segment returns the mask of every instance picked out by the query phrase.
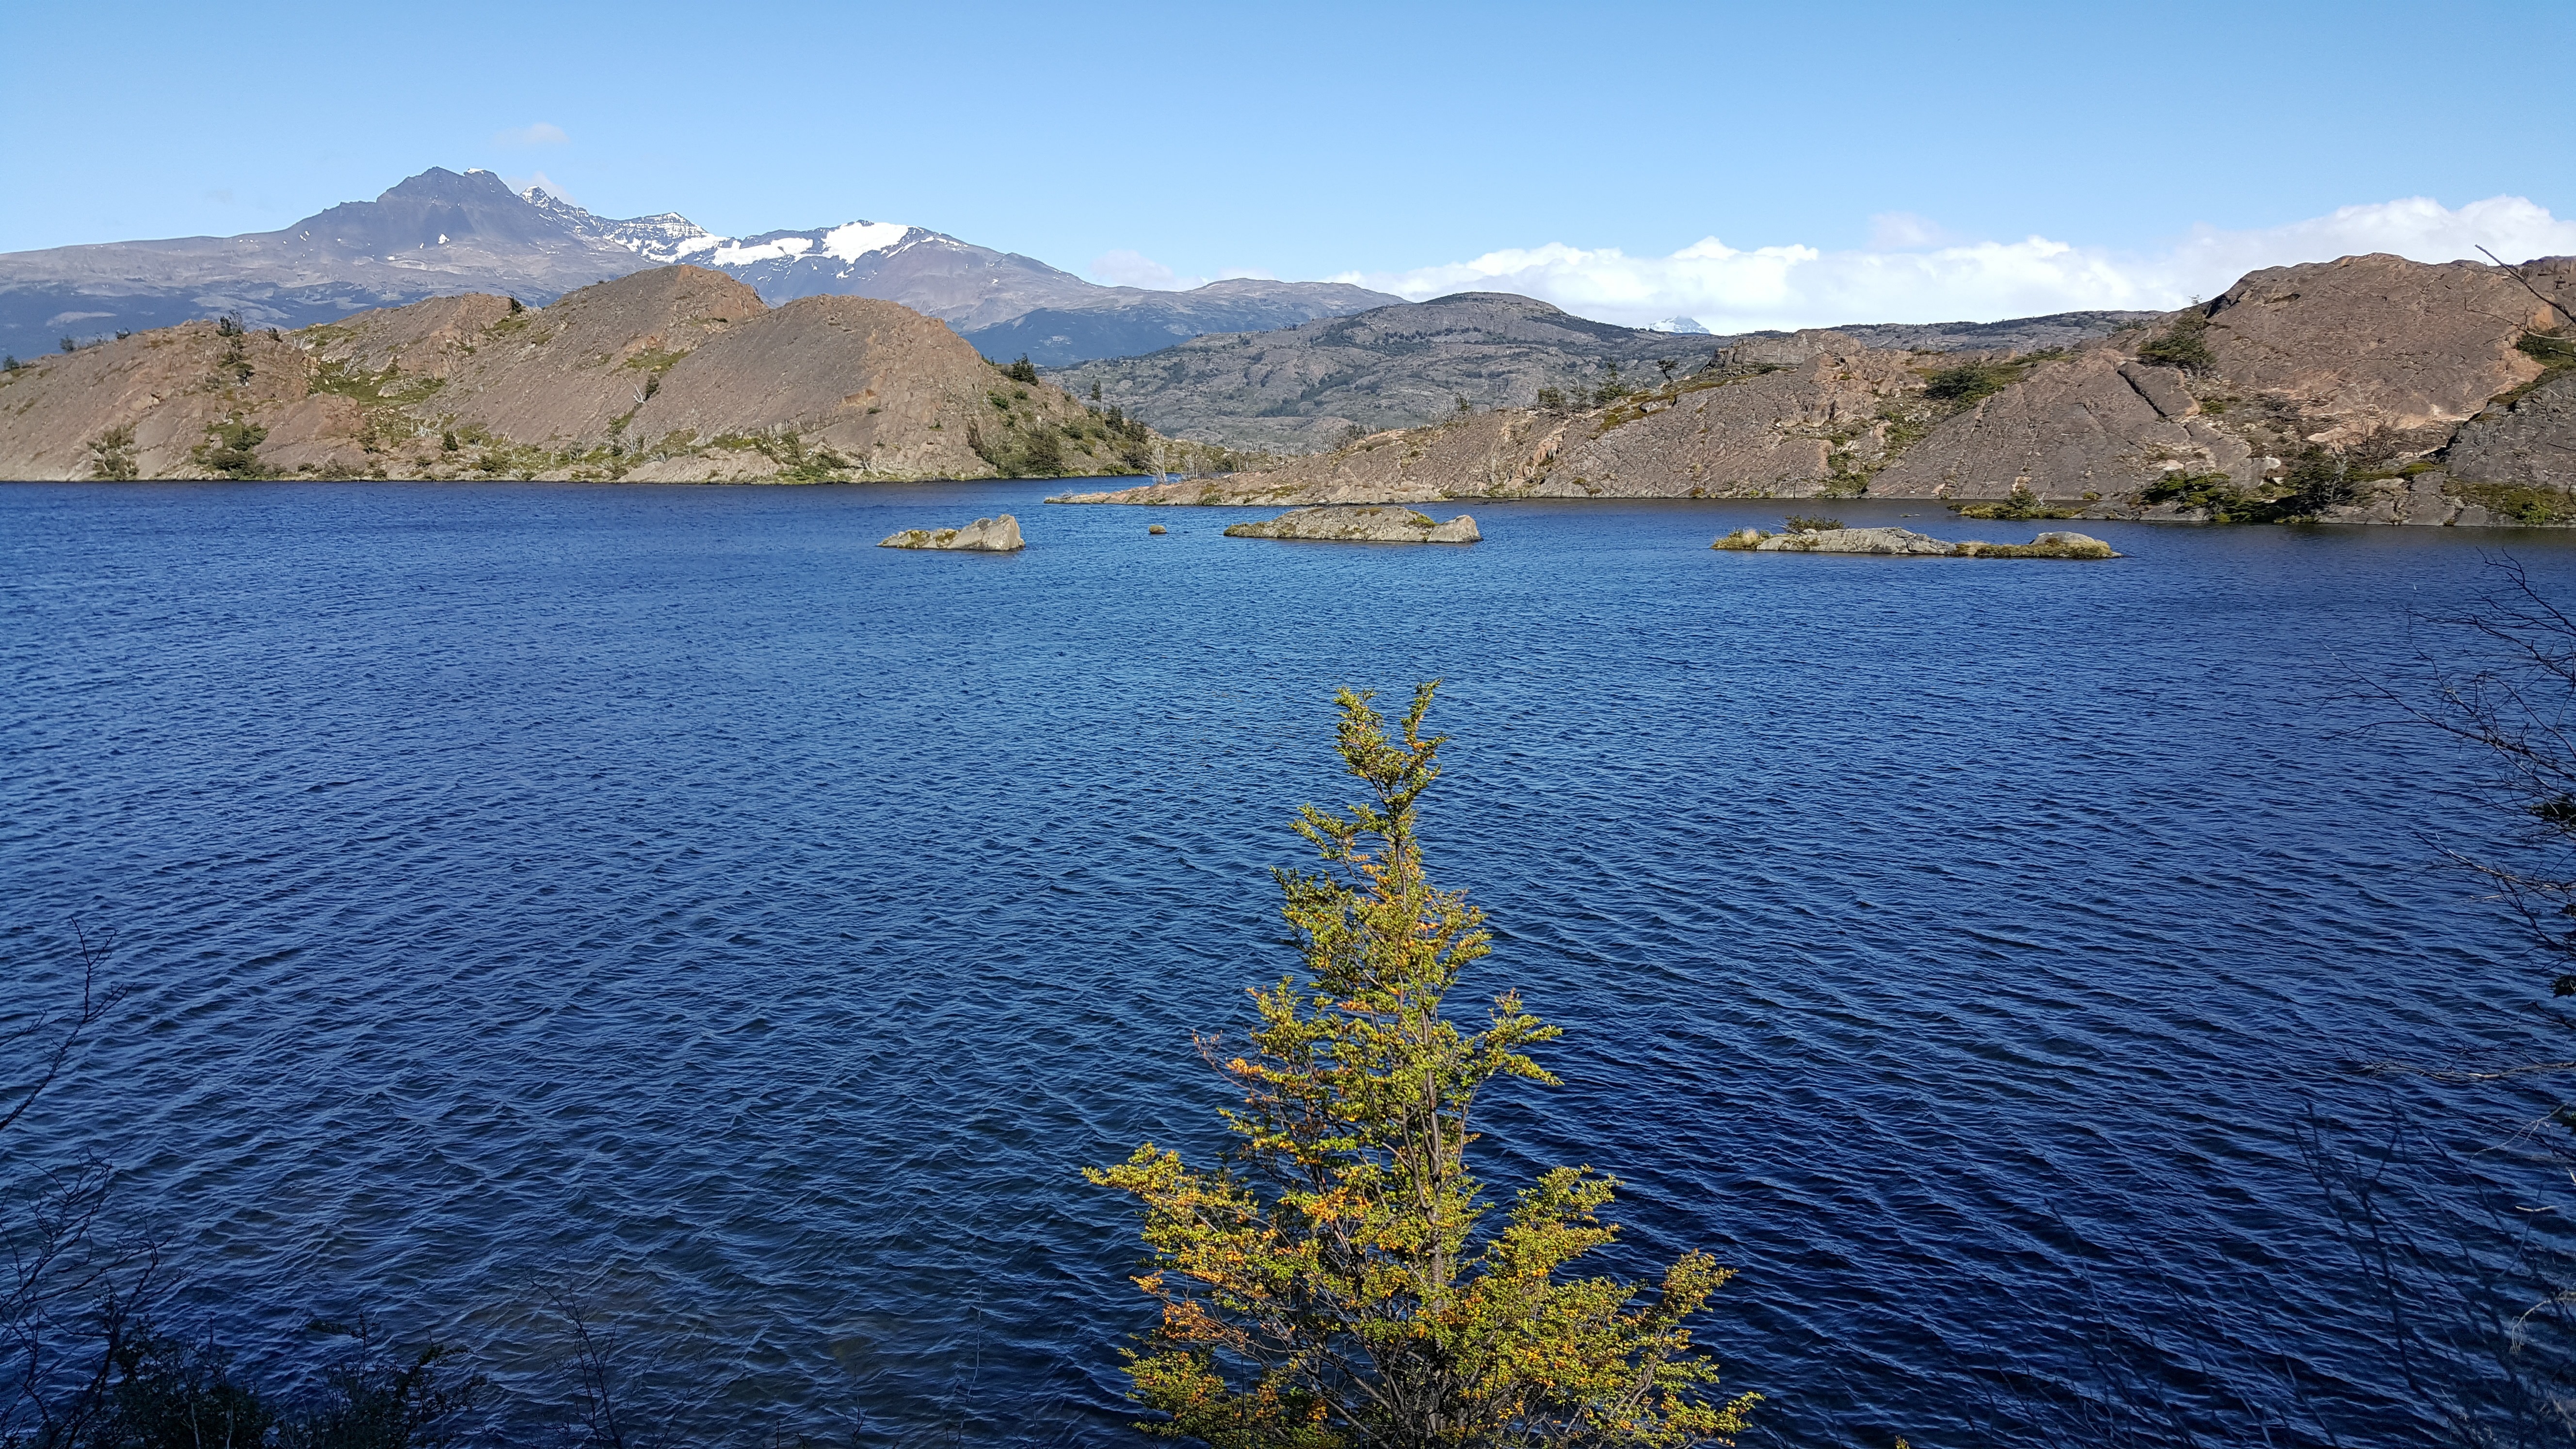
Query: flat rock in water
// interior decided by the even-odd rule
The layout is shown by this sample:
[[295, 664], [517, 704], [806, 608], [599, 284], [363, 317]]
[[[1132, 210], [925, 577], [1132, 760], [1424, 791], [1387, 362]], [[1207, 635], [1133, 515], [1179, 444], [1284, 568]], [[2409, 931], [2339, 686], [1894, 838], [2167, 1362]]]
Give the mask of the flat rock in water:
[[1481, 536], [1471, 516], [1463, 514], [1442, 524], [1415, 510], [1394, 506], [1320, 506], [1296, 509], [1268, 520], [1233, 525], [1224, 530], [1225, 536], [1290, 540], [1416, 543], [1475, 543]]
[[1775, 535], [1752, 529], [1739, 530], [1718, 540], [1713, 547], [1721, 550], [1903, 556], [2013, 558], [2104, 559], [2120, 557], [2104, 541], [2072, 531], [2043, 532], [2031, 544], [2017, 545], [1975, 541], [1949, 542], [1898, 527], [1797, 530]]
[[1014, 515], [1005, 514], [995, 518], [982, 518], [963, 528], [904, 530], [881, 540], [880, 547], [962, 551], [1011, 552], [1026, 547]]

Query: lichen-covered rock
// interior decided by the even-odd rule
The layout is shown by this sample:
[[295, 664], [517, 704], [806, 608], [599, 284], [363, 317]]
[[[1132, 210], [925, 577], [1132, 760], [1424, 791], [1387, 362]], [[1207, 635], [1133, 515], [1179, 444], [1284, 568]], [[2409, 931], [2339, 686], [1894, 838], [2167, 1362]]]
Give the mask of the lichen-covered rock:
[[1224, 530], [1225, 536], [1310, 541], [1474, 544], [1481, 536], [1471, 516], [1461, 515], [1443, 524], [1411, 509], [1387, 506], [1323, 506], [1297, 509], [1268, 520], [1233, 525]]
[[1015, 517], [1005, 513], [997, 518], [980, 518], [967, 527], [935, 530], [915, 529], [898, 532], [881, 541], [880, 547], [961, 551], [1009, 552], [1023, 550], [1025, 544]]
[[2071, 531], [2043, 532], [2030, 545], [1999, 544], [1980, 541], [1948, 542], [1899, 527], [1797, 530], [1775, 535], [1752, 529], [1739, 530], [1717, 540], [1713, 547], [1720, 550], [1892, 556], [2005, 558], [2103, 559], [2120, 557], [2104, 541]]

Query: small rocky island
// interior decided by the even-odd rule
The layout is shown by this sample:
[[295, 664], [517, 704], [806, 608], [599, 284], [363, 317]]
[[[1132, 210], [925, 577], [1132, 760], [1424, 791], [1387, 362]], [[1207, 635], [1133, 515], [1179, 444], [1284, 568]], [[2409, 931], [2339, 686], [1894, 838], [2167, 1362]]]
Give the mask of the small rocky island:
[[1026, 546], [1014, 515], [1005, 514], [995, 518], [980, 518], [964, 528], [914, 529], [897, 532], [881, 541], [879, 547], [961, 551], [1010, 552], [1023, 550]]
[[1469, 544], [1482, 538], [1471, 516], [1462, 515], [1440, 524], [1424, 513], [1396, 506], [1316, 506], [1292, 510], [1269, 520], [1232, 525], [1224, 530], [1224, 536], [1311, 541]]
[[2041, 532], [2031, 544], [2002, 544], [1979, 541], [1950, 542], [1898, 527], [1834, 528], [1826, 529], [1796, 529], [1774, 535], [1749, 527], [1717, 539], [1712, 548], [1731, 551], [1802, 552], [1888, 556], [2079, 559], [2107, 559], [2121, 557], [2106, 542], [2075, 531]]

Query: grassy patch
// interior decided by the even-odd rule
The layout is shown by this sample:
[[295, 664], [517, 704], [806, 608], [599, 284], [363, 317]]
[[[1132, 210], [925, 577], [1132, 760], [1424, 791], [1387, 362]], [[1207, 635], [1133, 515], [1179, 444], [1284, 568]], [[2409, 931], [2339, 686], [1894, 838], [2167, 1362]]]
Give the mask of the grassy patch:
[[2154, 365], [2173, 367], [2195, 375], [2213, 373], [2217, 362], [2206, 341], [2207, 318], [2198, 312], [2187, 312], [2166, 330], [2140, 347], [2139, 359]]
[[2515, 523], [2532, 526], [2547, 526], [2576, 523], [2576, 500], [2557, 490], [2517, 485], [2455, 482], [2448, 484], [2445, 491], [2462, 502], [2472, 504]]

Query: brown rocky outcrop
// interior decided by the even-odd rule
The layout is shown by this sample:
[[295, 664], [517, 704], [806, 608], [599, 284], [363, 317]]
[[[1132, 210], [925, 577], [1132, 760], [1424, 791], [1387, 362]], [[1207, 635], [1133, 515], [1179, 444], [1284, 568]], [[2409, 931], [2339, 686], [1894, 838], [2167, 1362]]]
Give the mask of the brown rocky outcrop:
[[1887, 454], [1892, 425], [1882, 414], [1921, 392], [1924, 383], [1909, 354], [1874, 352], [1829, 331], [1776, 340], [1805, 359], [1794, 365], [1750, 363], [1687, 377], [1668, 387], [1577, 414], [1514, 409], [1458, 415], [1433, 426], [1375, 434], [1332, 453], [1300, 458], [1261, 472], [1057, 498], [1058, 502], [1176, 504], [1395, 503], [1478, 497], [1808, 497], [1858, 479]]
[[[2369, 256], [2251, 273], [2215, 301], [2115, 335], [2028, 355], [1891, 352], [1830, 331], [1740, 339], [1719, 350], [1710, 368], [1650, 392], [1569, 416], [1514, 409], [1368, 438], [1339, 451], [1258, 473], [1087, 497], [1080, 501], [1345, 503], [1501, 496], [1796, 497], [1861, 490], [1877, 496], [1999, 501], [2017, 496], [2094, 516], [2212, 517], [2188, 497], [2224, 498], [2233, 517], [2317, 516], [2333, 521], [2487, 522], [2510, 505], [2517, 521], [2576, 520], [2576, 497], [2554, 504], [2458, 492], [2467, 483], [2569, 491], [2569, 386], [2541, 380], [2553, 345], [2525, 340], [2561, 322], [2552, 301], [2576, 306], [2576, 259], [2545, 259], [2519, 269], [2539, 294], [2502, 268]], [[2352, 481], [2348, 502], [2304, 491], [2319, 470]], [[2427, 475], [2437, 452], [2448, 473]]]
[[2225, 472], [2245, 484], [2254, 481], [2257, 467], [2248, 446], [2204, 417], [2177, 370], [2144, 366], [2100, 345], [2037, 364], [2023, 379], [1940, 423], [1869, 482], [1874, 497], [2008, 498], [2019, 487], [2042, 499], [2082, 501], [2145, 488], [2171, 472]]
[[[744, 284], [700, 268], [670, 266], [581, 289], [542, 309], [517, 309], [505, 297], [444, 297], [289, 334], [220, 332], [214, 323], [192, 323], [43, 359], [0, 379], [0, 477], [77, 478], [98, 473], [98, 449], [130, 427], [133, 471], [141, 477], [240, 476], [516, 477], [710, 481], [1102, 475], [1130, 471], [1130, 456], [1159, 442], [1149, 433], [1116, 430], [1053, 387], [1008, 376], [944, 326], [892, 303], [840, 296], [808, 298], [771, 310]], [[248, 455], [206, 456], [224, 442], [247, 443]]]
[[1807, 497], [1826, 492], [1839, 476], [1857, 479], [1886, 456], [1891, 425], [1881, 414], [1925, 385], [1909, 354], [1870, 351], [1833, 332], [1809, 332], [1784, 341], [1806, 355], [1796, 363], [1738, 376], [1712, 374], [1615, 406], [1568, 426], [1560, 446], [1517, 491], [1535, 496], [1690, 497]]
[[[2485, 408], [2491, 398], [2540, 376], [2541, 365], [2515, 347], [2525, 332], [2550, 328], [2560, 320], [2547, 303], [2502, 269], [2471, 261], [2431, 265], [2375, 254], [2250, 273], [2208, 305], [2205, 341], [2230, 392], [2266, 398], [2297, 415], [2309, 442], [2346, 447], [2383, 434], [2420, 451], [2439, 446], [2453, 428]], [[2550, 258], [2520, 269], [2546, 295], [2576, 307], [2576, 258]]]

